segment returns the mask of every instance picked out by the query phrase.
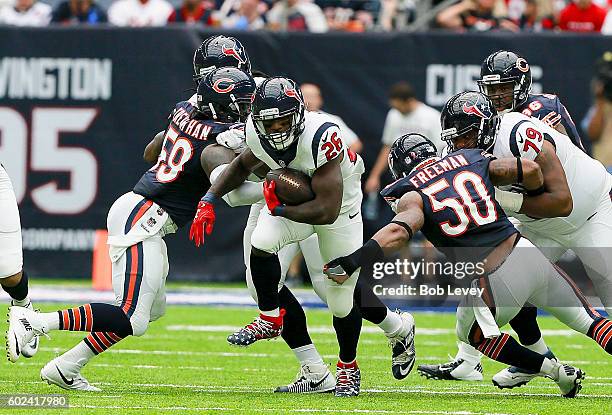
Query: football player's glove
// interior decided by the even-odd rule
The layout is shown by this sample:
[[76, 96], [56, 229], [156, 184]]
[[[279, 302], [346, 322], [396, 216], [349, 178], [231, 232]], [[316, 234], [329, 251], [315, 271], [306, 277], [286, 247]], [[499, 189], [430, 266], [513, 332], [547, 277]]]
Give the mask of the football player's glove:
[[237, 154], [239, 154], [246, 149], [246, 141], [245, 136], [244, 123], [231, 128], [228, 130], [221, 133], [216, 136], [216, 140], [218, 144], [222, 146], [232, 150]]
[[213, 229], [215, 220], [216, 218], [214, 210], [213, 198], [208, 197], [206, 194], [203, 199], [198, 204], [197, 211], [191, 226], [189, 236], [190, 240], [198, 247], [204, 243], [204, 230], [207, 235], [211, 234]]
[[285, 205], [281, 203], [277, 196], [275, 192], [276, 182], [273, 180], [264, 182], [263, 191], [267, 206], [273, 216], [279, 216], [281, 213]]

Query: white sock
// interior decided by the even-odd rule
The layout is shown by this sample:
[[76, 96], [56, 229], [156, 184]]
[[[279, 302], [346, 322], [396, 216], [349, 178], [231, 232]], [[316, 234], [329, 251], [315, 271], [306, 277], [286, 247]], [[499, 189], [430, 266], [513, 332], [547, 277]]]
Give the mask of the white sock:
[[548, 352], [548, 348], [542, 337], [540, 337], [540, 339], [535, 343], [531, 345], [525, 346], [527, 348], [535, 352], [540, 354], [544, 354]]
[[70, 363], [76, 364], [79, 370], [87, 364], [91, 358], [95, 356], [93, 352], [87, 345], [83, 340], [71, 349], [64, 353], [60, 358], [66, 360]]
[[386, 336], [390, 337], [394, 337], [398, 335], [405, 334], [407, 333], [400, 333], [400, 331], [403, 327], [402, 322], [400, 315], [387, 309], [387, 314], [381, 323], [377, 324], [384, 332]]
[[474, 366], [474, 367], [480, 363], [482, 355], [479, 351], [470, 345], [459, 341], [458, 346], [458, 352], [455, 358], [456, 360], [461, 359], [470, 364]]
[[324, 364], [323, 360], [321, 356], [318, 352], [313, 344], [310, 344], [293, 349], [292, 350], [298, 360], [302, 366], [308, 364]]
[[279, 317], [280, 315], [280, 310], [281, 309], [277, 308], [276, 309], [268, 311], [261, 311], [260, 309], [260, 313], [263, 315], [271, 317]]
[[17, 300], [13, 299], [12, 300], [11, 304], [15, 306], [25, 307], [29, 305], [30, 307], [27, 308], [32, 308], [31, 305], [31, 301], [29, 296], [26, 296], [25, 298], [21, 300]]
[[558, 372], [556, 368], [559, 363], [557, 363], [550, 359], [546, 358], [545, 357], [540, 370], [541, 374], [542, 373], [549, 376], [555, 380], [558, 380]]
[[59, 330], [59, 313], [57, 312], [51, 312], [49, 313], [39, 313], [39, 317], [45, 321], [47, 326], [48, 330]]

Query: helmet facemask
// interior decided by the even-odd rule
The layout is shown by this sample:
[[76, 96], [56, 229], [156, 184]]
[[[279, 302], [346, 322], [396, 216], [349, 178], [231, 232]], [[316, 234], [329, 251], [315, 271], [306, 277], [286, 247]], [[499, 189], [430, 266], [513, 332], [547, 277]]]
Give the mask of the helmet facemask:
[[[278, 108], [261, 109], [257, 114], [253, 113], [254, 125], [260, 139], [265, 140], [277, 151], [283, 151], [289, 148], [298, 138], [304, 128], [304, 118], [303, 105], [300, 110], [293, 109], [289, 111], [280, 112]], [[283, 131], [269, 131], [276, 119], [279, 122], [286, 122], [287, 128]]]
[[[451, 152], [454, 151], [464, 149], [479, 148], [489, 152], [494, 145], [497, 125], [500, 118], [496, 116], [491, 119], [483, 118], [482, 117], [479, 125], [473, 124], [459, 131], [454, 127], [442, 130], [442, 138], [447, 144]], [[462, 145], [458, 146], [456, 144], [458, 139], [462, 139]]]
[[[480, 80], [477, 81], [480, 92], [486, 95], [492, 101], [498, 112], [511, 111], [515, 109], [526, 100], [531, 89], [531, 78], [524, 75], [519, 78], [514, 76], [503, 78], [497, 74], [483, 76]], [[526, 88], [522, 88], [527, 81], [529, 84]], [[497, 92], [501, 90], [502, 92]]]

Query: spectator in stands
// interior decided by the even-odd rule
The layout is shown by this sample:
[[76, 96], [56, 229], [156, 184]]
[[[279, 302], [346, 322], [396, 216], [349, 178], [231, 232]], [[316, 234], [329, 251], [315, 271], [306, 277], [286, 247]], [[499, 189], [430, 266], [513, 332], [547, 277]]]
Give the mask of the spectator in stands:
[[3, 24], [19, 26], [44, 26], [48, 25], [51, 19], [52, 8], [47, 4], [39, 2], [35, 0], [15, 0], [14, 5], [4, 6], [0, 11], [0, 24]]
[[321, 8], [326, 16], [328, 25], [331, 30], [361, 32], [373, 28], [374, 24], [374, 14], [378, 14], [380, 2], [371, 0], [316, 0], [316, 2]]
[[[411, 0], [381, 0], [378, 17], [378, 25], [385, 31], [399, 30], [403, 29], [416, 19], [417, 15], [417, 4]], [[425, 2], [420, 2], [419, 6], [423, 7]]]
[[184, 0], [181, 6], [174, 9], [168, 18], [168, 22], [173, 23], [201, 24], [207, 26], [213, 26], [212, 12], [215, 6], [214, 2], [201, 0]]
[[99, 5], [93, 2], [93, 0], [66, 0], [58, 5], [53, 12], [51, 22], [68, 25], [75, 24], [94, 24], [107, 22], [107, 14]]
[[108, 11], [108, 18], [110, 23], [119, 26], [129, 26], [133, 27], [148, 26], [162, 26], [166, 24], [170, 15], [174, 8], [165, 0], [116, 0], [110, 7]]
[[259, 30], [265, 28], [264, 14], [267, 8], [264, 2], [260, 0], [241, 0], [237, 11], [221, 21], [221, 25], [227, 29], [242, 30]]
[[606, 10], [593, 3], [592, 0], [575, 0], [571, 2], [560, 12], [558, 21], [560, 29], [565, 31], [582, 32], [599, 32], [602, 28], [603, 23], [606, 16]]
[[601, 33], [605, 35], [612, 35], [612, 9], [610, 9], [607, 13], [603, 24], [601, 29]]
[[327, 32], [328, 28], [327, 22], [325, 16], [319, 6], [307, 0], [278, 0], [267, 14], [268, 27], [273, 30], [292, 31], [306, 31], [318, 33]]
[[553, 13], [553, 8], [551, 2], [546, 0], [525, 0], [523, 3], [523, 9], [519, 17], [516, 22], [520, 29], [524, 31], [533, 31], [552, 30], [555, 26], [555, 21]]
[[391, 108], [387, 115], [382, 134], [382, 148], [366, 182], [365, 187], [366, 193], [377, 192], [380, 188], [380, 181], [382, 173], [387, 169], [387, 160], [390, 148], [394, 140], [407, 133], [419, 133], [430, 139], [440, 152], [445, 145], [441, 138], [440, 112], [419, 101], [415, 96], [412, 86], [404, 81], [391, 86], [389, 97], [389, 104]]
[[436, 18], [437, 23], [440, 27], [457, 30], [486, 31], [497, 29], [501, 29], [513, 31], [518, 31], [518, 27], [510, 20], [506, 16], [506, 8], [503, 0], [461, 0], [461, 1], [441, 11]]
[[326, 114], [333, 119], [333, 120], [339, 127], [342, 133], [342, 139], [345, 145], [347, 146], [352, 150], [358, 153], [362, 150], [363, 144], [355, 132], [349, 128], [343, 120], [339, 116], [325, 112], [322, 109], [324, 103], [321, 91], [318, 85], [311, 83], [303, 83], [300, 87], [305, 101], [306, 107], [309, 111], [321, 112]]
[[612, 52], [608, 51], [602, 57], [596, 64], [596, 75], [592, 83], [592, 87], [594, 98], [594, 104], [588, 112], [582, 125], [583, 129], [587, 132], [588, 136], [593, 144], [593, 156], [601, 162], [612, 172]]

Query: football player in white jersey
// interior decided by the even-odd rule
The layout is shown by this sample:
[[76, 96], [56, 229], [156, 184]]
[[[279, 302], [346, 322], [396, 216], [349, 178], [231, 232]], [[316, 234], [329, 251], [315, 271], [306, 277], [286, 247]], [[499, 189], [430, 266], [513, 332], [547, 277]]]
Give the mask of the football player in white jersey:
[[[301, 94], [294, 81], [286, 78], [274, 77], [266, 80], [257, 88], [252, 115], [247, 122], [246, 130], [247, 150], [240, 154], [220, 176], [202, 200], [189, 235], [198, 247], [203, 241], [204, 230], [210, 234], [215, 218], [214, 205], [219, 198], [245, 181], [251, 172], [263, 164], [273, 169], [287, 166], [303, 172], [312, 177], [312, 183], [315, 199], [297, 206], [285, 206], [280, 203], [274, 191], [275, 182], [263, 185], [267, 207], [261, 210], [251, 238], [250, 269], [261, 315], [252, 323], [228, 337], [230, 344], [246, 346], [258, 340], [278, 337], [283, 329], [284, 310], [279, 307], [278, 285], [281, 275], [278, 253], [284, 246], [317, 235], [323, 260], [329, 260], [342, 252], [347, 253], [359, 245], [362, 239], [362, 223], [360, 215], [361, 192], [360, 177], [364, 170], [361, 158], [346, 149], [342, 142], [339, 128], [324, 115], [306, 112]], [[334, 316], [334, 324], [340, 345], [340, 358], [338, 363], [335, 392], [337, 396], [353, 396], [359, 394], [360, 374], [356, 361], [356, 350], [361, 324], [361, 316], [354, 304], [353, 294], [358, 276], [357, 271], [341, 284], [328, 280], [324, 281], [325, 299]], [[389, 312], [385, 318], [387, 326], [393, 326], [397, 336], [407, 337], [402, 316]]]
[[[282, 337], [294, 353], [300, 364], [300, 370], [294, 382], [277, 388], [276, 392], [304, 393], [327, 392], [335, 387], [334, 379], [308, 334], [304, 310], [284, 283], [287, 271], [297, 252], [302, 251], [315, 292], [325, 303], [325, 277], [322, 270], [323, 264], [316, 234], [308, 238], [286, 246], [278, 252], [281, 269], [281, 279], [278, 286], [280, 301], [286, 312]], [[358, 284], [354, 297], [363, 318], [379, 326], [388, 338], [392, 351], [392, 374], [399, 381], [408, 375], [414, 363], [413, 323], [409, 314], [399, 312], [403, 328], [397, 331], [398, 318], [373, 293], [367, 285]], [[193, 60], [195, 82], [217, 67], [234, 66], [249, 72], [251, 64], [246, 50], [239, 40], [232, 37], [214, 36], [205, 40], [195, 52]], [[261, 178], [268, 169], [267, 167], [258, 174], [253, 173], [245, 183], [222, 198], [230, 207], [251, 205], [243, 236], [243, 247], [247, 285], [253, 298], [257, 303], [257, 294], [251, 276], [249, 260], [251, 249], [251, 237], [261, 210], [265, 206]], [[213, 145], [206, 148], [203, 154], [206, 172], [213, 184], [234, 157], [246, 148], [245, 128], [233, 128], [216, 136], [217, 146]], [[163, 132], [147, 146], [145, 157], [152, 161], [157, 160], [163, 139]], [[257, 86], [269, 76], [258, 71], [252, 71]], [[188, 100], [195, 105], [196, 101], [195, 95]]]
[[[18, 206], [11, 181], [3, 165], [0, 164], [0, 279], [0, 284], [5, 292], [9, 294], [12, 306], [20, 306], [33, 309], [28, 293], [28, 276], [23, 267], [23, 262], [21, 228]], [[38, 350], [38, 338], [35, 337], [21, 349], [21, 355], [27, 358], [34, 356]]]
[[[612, 314], [612, 203], [610, 197], [612, 178], [601, 164], [584, 153], [566, 136], [539, 120], [514, 112], [497, 115], [493, 105], [487, 96], [476, 92], [465, 92], [452, 97], [445, 106], [442, 117], [443, 136], [452, 150], [478, 147], [491, 152], [497, 157], [520, 157], [536, 161], [540, 166], [544, 175], [544, 187], [535, 194], [500, 189], [496, 193], [496, 198], [507, 213], [521, 222], [517, 227], [522, 234], [540, 248], [551, 262], [556, 262], [566, 250], [571, 249], [581, 260], [608, 314]], [[493, 383], [500, 388], [511, 388], [523, 385], [540, 374], [512, 367], [503, 370], [493, 377]], [[471, 347], [463, 344], [458, 357], [476, 367], [479, 363], [481, 355]], [[539, 353], [553, 356], [541, 337], [536, 343], [526, 346]], [[452, 365], [446, 368], [450, 373]]]

